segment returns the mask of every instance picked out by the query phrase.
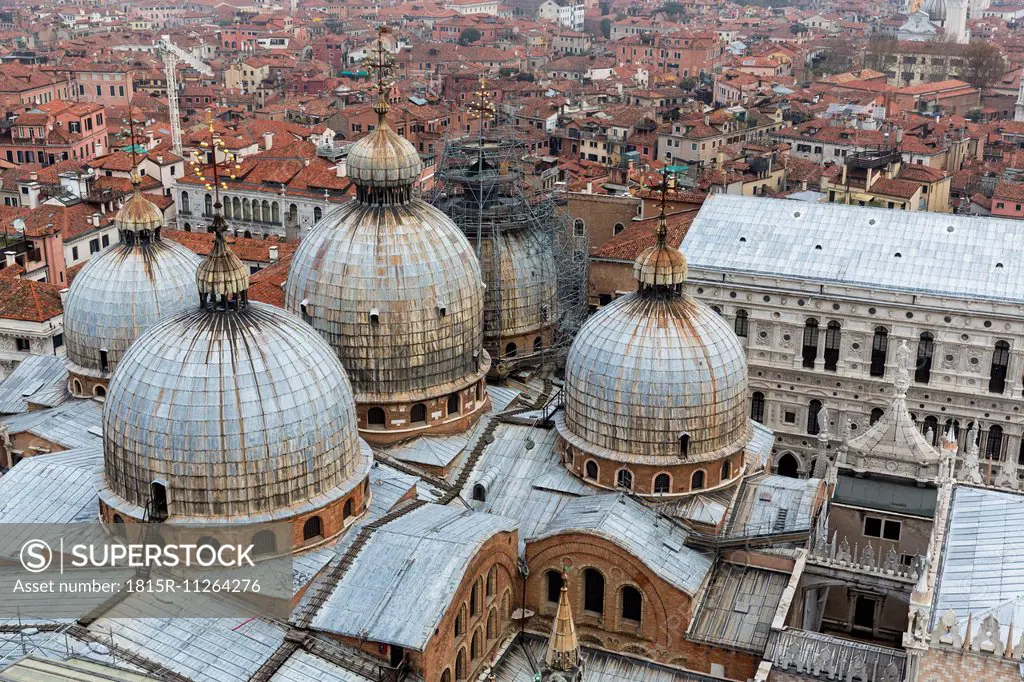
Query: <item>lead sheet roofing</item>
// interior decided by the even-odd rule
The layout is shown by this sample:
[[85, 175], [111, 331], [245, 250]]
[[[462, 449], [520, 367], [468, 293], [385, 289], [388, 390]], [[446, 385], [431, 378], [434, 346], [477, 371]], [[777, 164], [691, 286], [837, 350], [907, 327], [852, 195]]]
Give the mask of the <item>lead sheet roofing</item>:
[[974, 299], [1024, 302], [1024, 236], [1019, 221], [985, 217], [970, 217], [939, 213], [893, 210], [826, 203], [814, 204], [777, 199], [716, 194], [708, 197], [686, 234], [682, 247], [692, 269], [754, 274], [862, 287]]

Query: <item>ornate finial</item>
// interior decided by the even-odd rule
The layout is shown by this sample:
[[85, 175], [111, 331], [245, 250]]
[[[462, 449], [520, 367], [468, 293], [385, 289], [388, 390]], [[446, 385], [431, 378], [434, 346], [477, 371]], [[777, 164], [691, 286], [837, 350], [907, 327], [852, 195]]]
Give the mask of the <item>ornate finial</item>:
[[[204, 184], [205, 189], [214, 194], [212, 231], [218, 233], [226, 229], [227, 224], [221, 213], [220, 190], [227, 190], [227, 184], [221, 177], [227, 177], [233, 180], [237, 177], [235, 171], [241, 168], [234, 154], [226, 150], [224, 141], [215, 128], [212, 110], [207, 109], [208, 118], [207, 123], [208, 139], [200, 142], [199, 147], [211, 155], [208, 166], [198, 150], [193, 150], [190, 164], [195, 174]], [[219, 153], [223, 160], [217, 159]], [[207, 172], [212, 176], [207, 178]]]
[[479, 121], [479, 135], [482, 139], [486, 121], [494, 120], [496, 112], [495, 106], [486, 88], [487, 81], [485, 76], [481, 74], [478, 84], [478, 88], [467, 107], [469, 110], [468, 119]]
[[584, 661], [582, 657], [569, 602], [567, 584], [567, 576], [563, 571], [560, 596], [544, 661], [545, 667], [551, 671], [557, 671], [564, 678], [566, 673], [574, 673], [577, 680], [582, 673]]
[[966, 448], [962, 459], [961, 476], [966, 482], [974, 484], [982, 484], [982, 479], [980, 469], [979, 449], [978, 438], [978, 422], [974, 422], [968, 432]]
[[393, 58], [384, 43], [384, 36], [391, 33], [387, 26], [381, 25], [378, 29], [377, 41], [372, 51], [374, 62], [373, 67], [377, 72], [377, 84], [378, 98], [374, 106], [379, 118], [379, 123], [383, 124], [384, 119], [390, 108], [387, 99], [388, 90], [392, 84], [390, 80], [393, 69]]
[[130, 151], [131, 160], [130, 181], [133, 186], [137, 191], [141, 183], [141, 178], [138, 171], [137, 142], [135, 127], [136, 122], [129, 106], [128, 117], [128, 128], [121, 127], [121, 138], [127, 134], [130, 141]]
[[129, 113], [128, 127], [123, 127], [117, 137], [130, 139], [129, 151], [131, 158], [130, 180], [132, 185], [132, 194], [122, 205], [115, 216], [114, 221], [122, 244], [145, 244], [160, 240], [160, 231], [164, 224], [164, 215], [158, 207], [141, 194], [141, 178], [139, 174], [135, 122]]
[[674, 190], [676, 186], [676, 179], [675, 174], [666, 169], [662, 175], [662, 180], [656, 187], [660, 193], [658, 225], [656, 234], [658, 246], [664, 247], [667, 239], [666, 200], [669, 189]]
[[900, 341], [900, 343], [896, 350], [896, 372], [894, 380], [894, 391], [897, 397], [905, 397], [910, 384], [909, 366], [910, 352], [905, 339]]

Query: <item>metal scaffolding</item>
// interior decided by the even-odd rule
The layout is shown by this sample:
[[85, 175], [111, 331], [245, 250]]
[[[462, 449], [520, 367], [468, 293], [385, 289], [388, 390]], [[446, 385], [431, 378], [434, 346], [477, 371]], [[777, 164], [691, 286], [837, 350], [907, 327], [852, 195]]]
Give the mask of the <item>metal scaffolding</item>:
[[484, 343], [493, 360], [492, 375], [504, 377], [515, 371], [560, 362], [585, 316], [589, 240], [584, 230], [576, 231], [571, 217], [565, 212], [566, 195], [554, 182], [555, 175], [537, 176], [532, 173], [529, 149], [521, 132], [507, 126], [485, 128], [482, 124], [477, 132], [448, 138], [442, 148], [429, 201], [448, 215], [460, 227], [476, 249], [486, 287], [484, 318]]

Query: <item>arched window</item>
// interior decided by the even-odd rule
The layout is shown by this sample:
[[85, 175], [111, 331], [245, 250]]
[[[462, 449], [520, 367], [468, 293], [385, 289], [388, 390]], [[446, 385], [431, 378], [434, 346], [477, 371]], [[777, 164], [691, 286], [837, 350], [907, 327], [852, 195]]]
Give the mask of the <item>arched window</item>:
[[447, 414], [449, 415], [458, 414], [460, 411], [460, 398], [459, 394], [455, 393], [450, 395], [447, 400]]
[[814, 435], [820, 433], [822, 427], [819, 423], [818, 416], [822, 406], [821, 402], [817, 400], [813, 400], [809, 403], [807, 419], [807, 434]]
[[464, 647], [459, 649], [456, 659], [455, 670], [456, 680], [464, 680], [466, 677], [466, 651]]
[[475, 501], [486, 502], [486, 490], [484, 486], [480, 483], [476, 483], [473, 487], [472, 492], [472, 499]]
[[517, 347], [515, 343], [510, 342], [506, 345], [505, 349], [505, 353], [506, 357], [515, 357], [517, 352]]
[[190, 223], [185, 223], [184, 228], [186, 232], [191, 232], [192, 230]]
[[1007, 373], [1010, 346], [1008, 342], [1004, 341], [1000, 341], [996, 343], [992, 359], [990, 374], [989, 391], [993, 393], [1002, 393], [1005, 389], [1005, 381]]
[[721, 473], [720, 480], [724, 482], [730, 478], [731, 470], [731, 464], [728, 460], [724, 460], [721, 466]]
[[943, 426], [942, 433], [944, 437], [950, 430], [952, 430], [953, 436], [958, 439], [960, 429], [958, 420], [950, 418], [951, 419], [947, 419]]
[[314, 207], [313, 215], [314, 219], [314, 224], [320, 221], [322, 217], [322, 209], [319, 207]]
[[579, 237], [583, 237], [586, 233], [586, 229], [585, 222], [581, 219], [576, 219], [574, 222], [574, 234]]
[[496, 564], [489, 569], [486, 580], [485, 593], [487, 597], [491, 597], [496, 594], [497, 580], [497, 576], [498, 570]]
[[466, 605], [462, 604], [456, 617], [454, 625], [454, 634], [457, 638], [465, 633], [465, 628], [467, 616]]
[[410, 421], [413, 423], [422, 423], [426, 421], [426, 406], [422, 403], [417, 403], [410, 409]]
[[442, 673], [439, 679], [439, 682], [451, 682], [451, 673], [450, 669], [446, 668]]
[[985, 456], [990, 459], [996, 460], [1000, 459], [1002, 449], [1003, 437], [1003, 428], [997, 425], [993, 425], [989, 430], [986, 446]]
[[715, 305], [711, 307], [717, 315], [722, 316], [722, 310], [720, 306]]
[[498, 635], [498, 622], [496, 609], [492, 608], [489, 612], [486, 621], [486, 636], [487, 640], [494, 640]]
[[303, 539], [308, 540], [323, 536], [322, 522], [320, 516], [312, 516], [305, 521], [303, 528]]
[[93, 392], [96, 397], [105, 397], [106, 389], [103, 385], [98, 384], [94, 386]]
[[161, 520], [167, 518], [169, 510], [169, 504], [166, 486], [162, 482], [155, 481], [150, 484], [150, 503], [152, 511], [152, 518]]
[[869, 421], [869, 425], [873, 425], [883, 416], [884, 412], [881, 408], [873, 408], [870, 413]]
[[371, 407], [368, 411], [367, 416], [368, 424], [375, 426], [385, 426], [386, 422], [386, 416], [384, 410], [379, 407]]
[[934, 337], [930, 332], [925, 332], [920, 335], [917, 353], [915, 375], [915, 382], [927, 384], [929, 382], [934, 348]]
[[253, 536], [252, 543], [254, 547], [254, 554], [258, 556], [264, 555], [268, 555], [276, 553], [276, 536], [269, 530], [263, 530], [258, 532]]
[[180, 197], [181, 195], [181, 203], [180, 207], [179, 212], [185, 215], [191, 214], [191, 211], [189, 201], [189, 196], [187, 191], [182, 191]]
[[886, 362], [888, 341], [887, 337], [888, 333], [887, 329], [883, 327], [877, 327], [874, 332], [871, 355], [870, 376], [883, 377], [885, 373], [885, 366]]
[[77, 395], [82, 395], [82, 384], [77, 378], [72, 381], [73, 392]]
[[99, 362], [101, 371], [105, 372], [109, 371], [108, 351], [104, 349], [99, 349]]
[[263, 200], [262, 202], [261, 219], [264, 222], [269, 222], [271, 218], [271, 207], [269, 201]]
[[542, 348], [542, 337], [539, 336], [534, 339], [533, 344], [533, 349], [534, 353], [540, 352]]
[[232, 203], [229, 197], [228, 198], [223, 199], [223, 213], [226, 218], [232, 218]]
[[480, 579], [477, 579], [472, 588], [470, 595], [469, 610], [471, 618], [478, 615], [481, 603], [482, 584]]
[[621, 615], [622, 619], [640, 623], [642, 615], [642, 606], [643, 600], [641, 592], [633, 586], [624, 586], [621, 591]]
[[760, 392], [753, 392], [751, 399], [751, 419], [760, 423], [764, 423], [765, 395]]
[[252, 212], [251, 203], [250, 199], [246, 198], [242, 200], [242, 216], [244, 220], [248, 221], [252, 219]]
[[482, 636], [480, 631], [478, 628], [474, 633], [471, 640], [470, 652], [471, 660], [477, 660], [482, 654], [482, 647], [481, 642]]
[[680, 456], [684, 457], [688, 455], [688, 452], [690, 444], [690, 435], [684, 432], [684, 433], [680, 435], [679, 441], [680, 447]]
[[621, 233], [625, 229], [623, 223], [619, 222], [616, 222], [613, 227], [613, 235], [617, 235]]
[[654, 477], [653, 491], [657, 494], [665, 494], [670, 493], [671, 479], [668, 473], [661, 473]]
[[798, 478], [799, 468], [799, 463], [795, 456], [790, 453], [784, 453], [779, 459], [777, 464], [776, 471], [777, 475], [793, 478]]
[[699, 490], [705, 488], [705, 472], [702, 470], [695, 470], [691, 477], [691, 490]]
[[241, 201], [239, 197], [234, 197], [229, 201], [232, 205], [232, 215], [236, 218], [241, 218], [242, 214]]
[[827, 326], [825, 340], [825, 346], [823, 354], [824, 364], [824, 369], [830, 371], [836, 371], [839, 355], [841, 339], [841, 327], [838, 321], [830, 321]]
[[276, 224], [280, 224], [280, 210], [279, 203], [275, 201], [271, 205], [271, 222]]
[[818, 347], [819, 325], [817, 320], [813, 318], [809, 318], [806, 322], [803, 337], [802, 351], [803, 367], [808, 368], [814, 368]]
[[616, 482], [619, 487], [624, 488], [628, 490], [632, 490], [633, 481], [633, 477], [631, 472], [625, 469], [617, 471], [617, 477]]
[[546, 598], [549, 603], [556, 603], [559, 601], [562, 584], [563, 579], [561, 573], [555, 570], [548, 570], [545, 575], [546, 583]]
[[297, 222], [298, 216], [298, 210], [297, 205], [293, 203], [289, 205], [288, 212], [288, 221], [293, 223]]
[[208, 193], [204, 195], [205, 209], [204, 215], [209, 216], [213, 215], [213, 198], [211, 194]]
[[930, 444], [934, 446], [938, 443], [939, 433], [939, 428], [938, 419], [934, 416], [929, 416], [924, 419], [924, 429], [923, 433], [927, 434], [930, 429], [931, 433], [931, 437]]
[[590, 460], [585, 463], [585, 478], [597, 480], [598, 476], [598, 466], [596, 462], [592, 460]]
[[737, 310], [735, 315], [734, 328], [735, 334], [739, 337], [743, 338], [748, 336], [748, 325], [749, 323], [747, 310]]
[[603, 615], [605, 582], [603, 575], [595, 569], [591, 568], [586, 568], [583, 573], [584, 581], [584, 610]]
[[243, 234], [244, 238], [251, 239], [252, 235], [251, 231], [247, 230], [245, 230]]

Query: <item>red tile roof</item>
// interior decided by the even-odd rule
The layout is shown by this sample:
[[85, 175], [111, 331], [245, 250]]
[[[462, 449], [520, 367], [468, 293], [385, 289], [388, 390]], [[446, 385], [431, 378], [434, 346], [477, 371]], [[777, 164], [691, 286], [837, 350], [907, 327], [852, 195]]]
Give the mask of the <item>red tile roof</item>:
[[[605, 243], [591, 254], [591, 258], [598, 258], [631, 261], [635, 260], [643, 250], [655, 244], [658, 218], [652, 218], [641, 221], [632, 222], [621, 232]], [[691, 209], [666, 216], [668, 230], [667, 243], [675, 247], [679, 246], [697, 213], [697, 209]]]
[[63, 313], [59, 291], [64, 287], [49, 283], [15, 278], [2, 277], [0, 281], [0, 319], [5, 319], [35, 322], [45, 322]]

